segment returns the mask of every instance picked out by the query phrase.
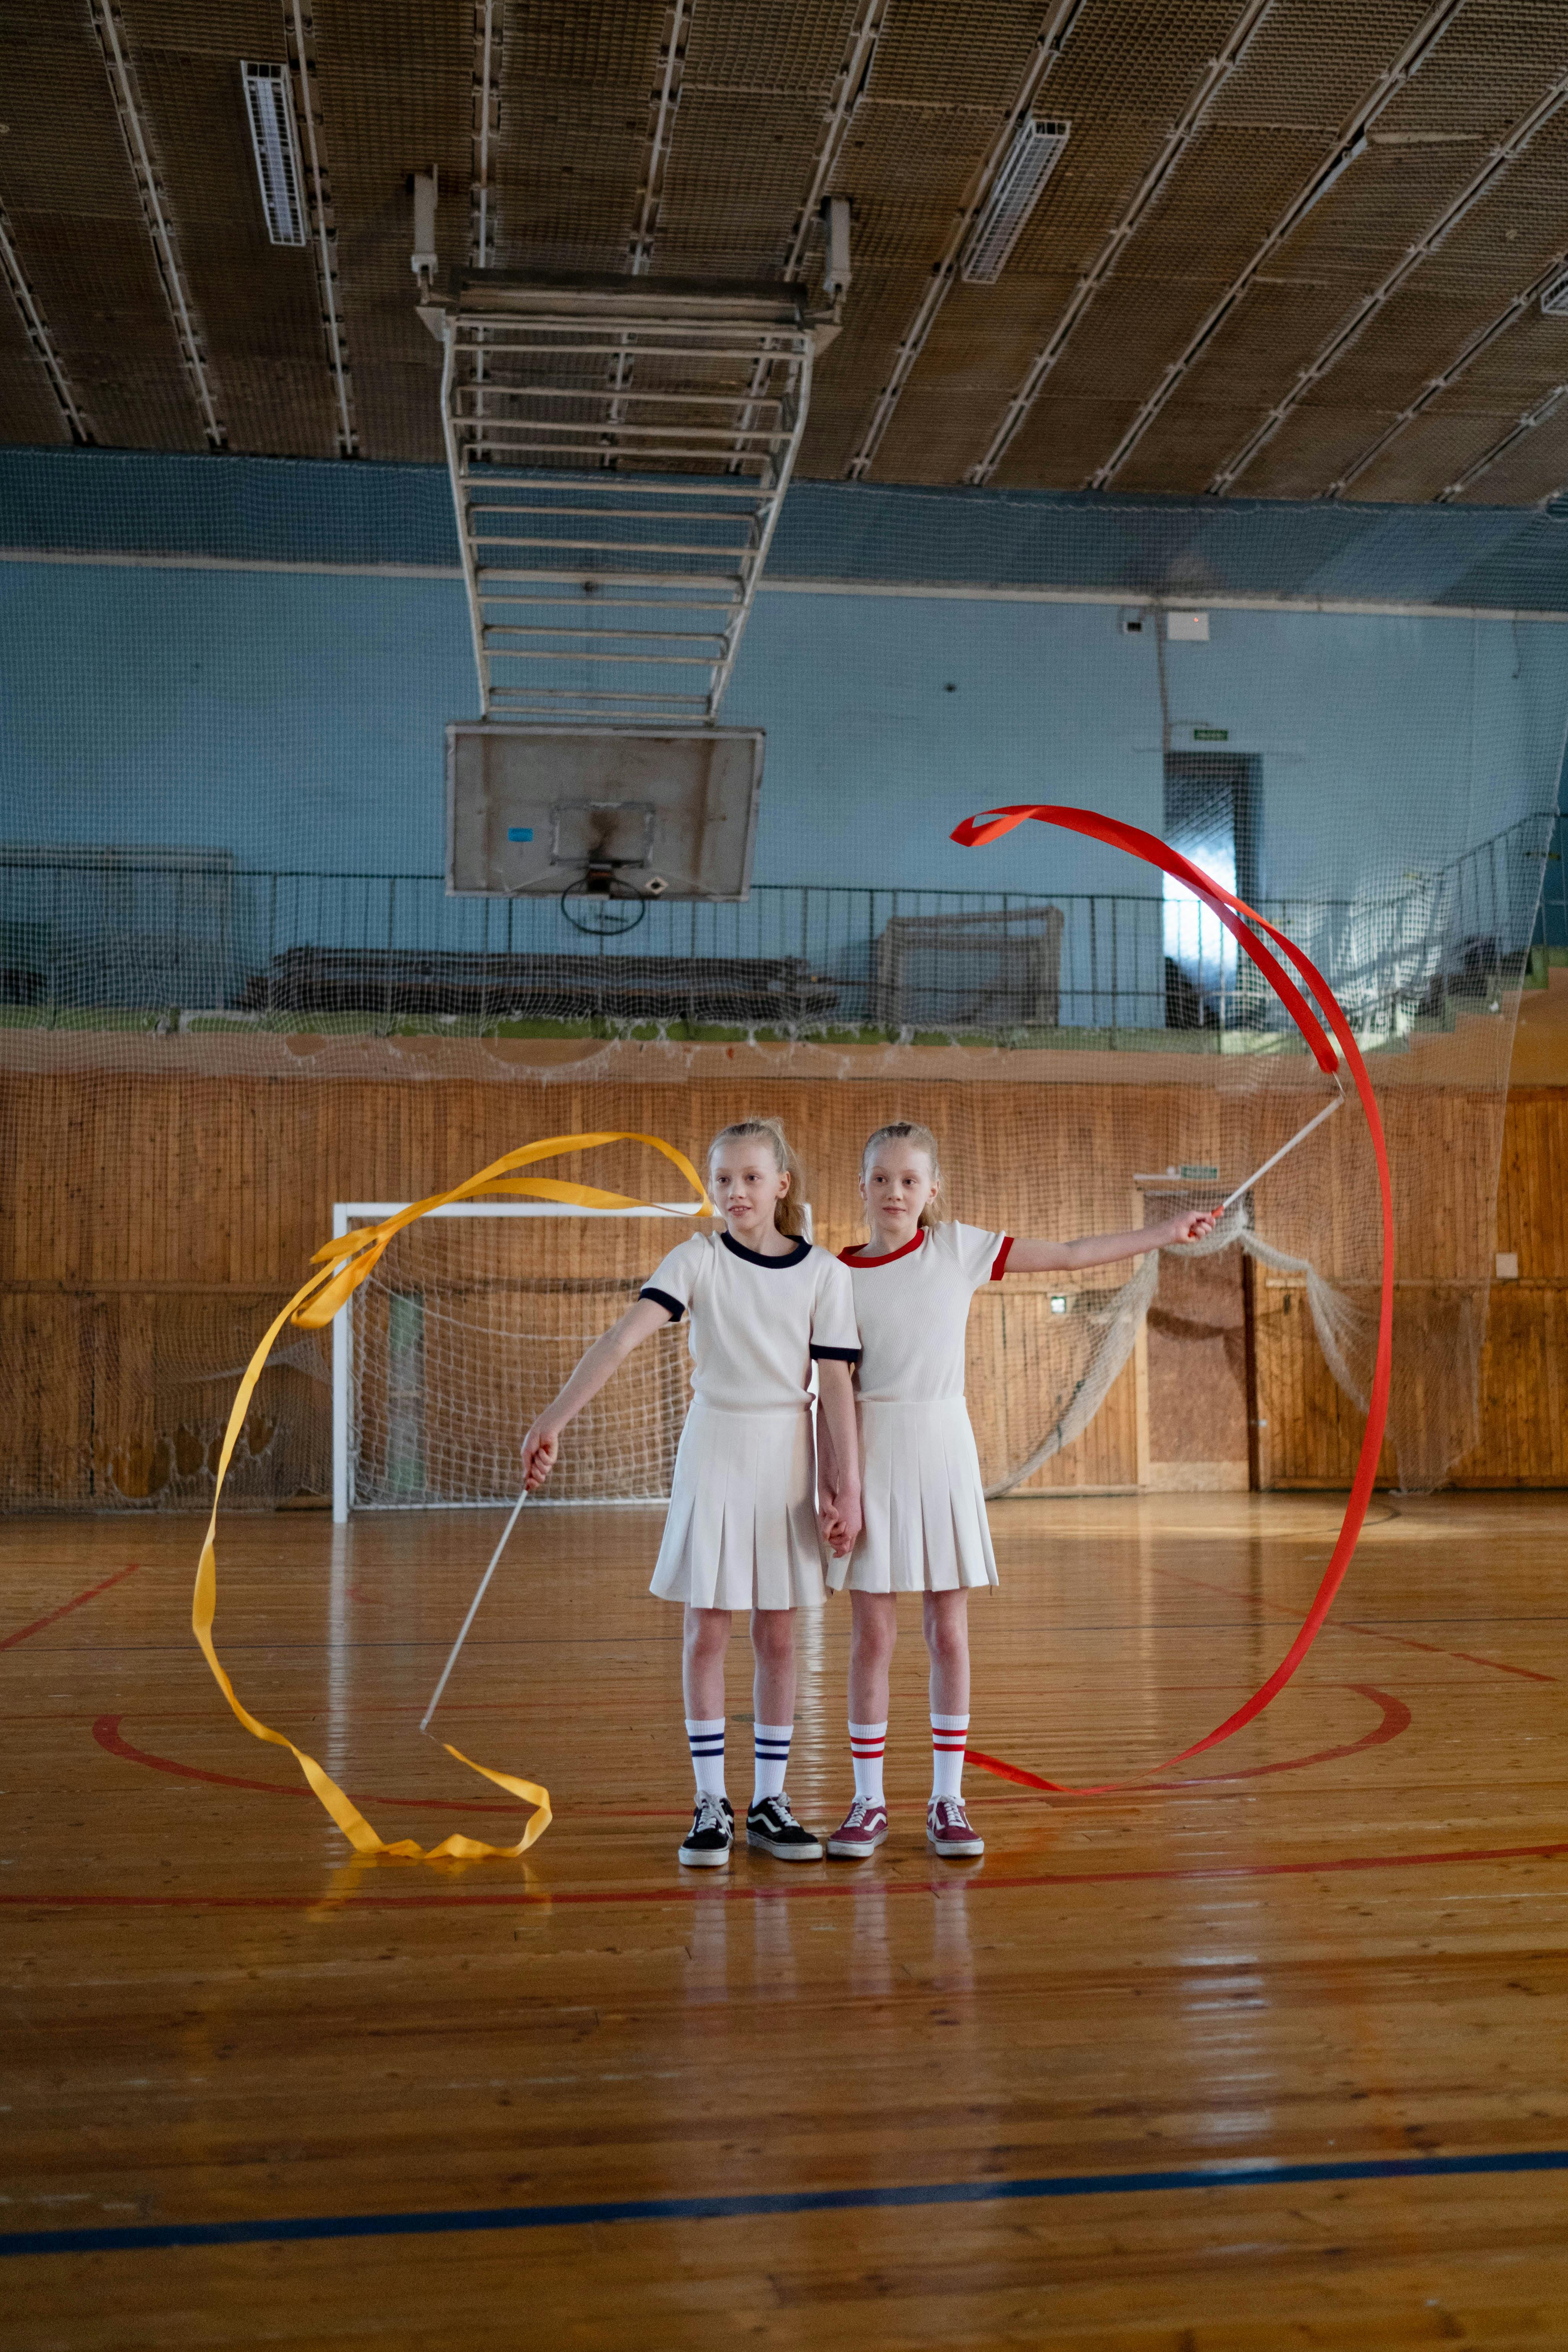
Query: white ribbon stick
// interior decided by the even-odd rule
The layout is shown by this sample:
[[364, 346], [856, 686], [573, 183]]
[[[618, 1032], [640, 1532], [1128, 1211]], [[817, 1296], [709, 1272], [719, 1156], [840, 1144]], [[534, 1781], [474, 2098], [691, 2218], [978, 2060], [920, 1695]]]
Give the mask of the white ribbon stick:
[[511, 1535], [521, 1509], [528, 1496], [526, 1485], [517, 1501], [474, 1597], [418, 1728], [421, 1733], [425, 1732], [437, 1706], [492, 1576]]
[[1221, 1216], [1311, 1132], [1342, 1106], [1346, 1098], [1342, 1083], [1340, 1094], [1308, 1122], [1279, 1150], [1229, 1195], [1215, 1213]]

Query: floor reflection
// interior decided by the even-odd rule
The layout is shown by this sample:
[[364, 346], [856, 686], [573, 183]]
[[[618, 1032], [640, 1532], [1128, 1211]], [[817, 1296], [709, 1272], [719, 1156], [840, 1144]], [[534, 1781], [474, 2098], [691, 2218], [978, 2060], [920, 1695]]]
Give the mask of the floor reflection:
[[886, 1993], [891, 1989], [893, 1970], [887, 1937], [887, 1890], [883, 1884], [870, 1880], [858, 1886], [852, 1898], [852, 1937], [848, 1972], [850, 1990], [858, 1993]]
[[932, 1903], [932, 1952], [934, 1982], [943, 1990], [966, 1990], [973, 1989], [974, 1972], [967, 1886], [962, 1884], [937, 1893]]
[[795, 1915], [800, 1906], [783, 1894], [772, 1897], [762, 1894], [751, 1905], [756, 1984], [771, 1997], [792, 1998], [797, 1989], [798, 1968]]
[[721, 2005], [728, 1999], [729, 1944], [731, 1915], [736, 1906], [722, 1896], [697, 1898], [692, 1904], [688, 1946], [690, 1964], [685, 1978], [684, 1996], [689, 2006]]

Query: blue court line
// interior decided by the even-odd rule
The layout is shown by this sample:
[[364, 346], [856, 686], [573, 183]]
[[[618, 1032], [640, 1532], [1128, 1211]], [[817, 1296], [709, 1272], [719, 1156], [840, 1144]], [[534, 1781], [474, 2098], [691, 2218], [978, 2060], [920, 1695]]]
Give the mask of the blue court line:
[[889, 2210], [1237, 2187], [1568, 2171], [1568, 2148], [1462, 2156], [1289, 2163], [1267, 2160], [1203, 2165], [1172, 2169], [921, 2185], [329, 2216], [217, 2222], [66, 2229], [0, 2235], [0, 2256], [63, 2254], [580, 2227], [613, 2222], [706, 2221], [868, 2210]]

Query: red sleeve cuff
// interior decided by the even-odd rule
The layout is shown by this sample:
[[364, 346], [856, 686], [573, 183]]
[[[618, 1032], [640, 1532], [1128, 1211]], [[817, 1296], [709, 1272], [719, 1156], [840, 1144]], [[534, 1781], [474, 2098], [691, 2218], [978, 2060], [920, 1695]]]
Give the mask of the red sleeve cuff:
[[1004, 1238], [992, 1267], [990, 1280], [996, 1281], [1002, 1279], [1006, 1270], [1007, 1263], [1014, 1243], [1014, 1236], [1008, 1235]]

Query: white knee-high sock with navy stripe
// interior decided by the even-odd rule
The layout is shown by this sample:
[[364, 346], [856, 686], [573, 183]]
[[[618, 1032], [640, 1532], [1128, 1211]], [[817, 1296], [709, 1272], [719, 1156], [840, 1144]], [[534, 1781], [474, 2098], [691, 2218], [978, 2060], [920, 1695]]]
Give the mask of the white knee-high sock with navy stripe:
[[756, 1721], [753, 1726], [755, 1774], [752, 1804], [783, 1794], [793, 1734], [793, 1724], [773, 1727]]
[[962, 1794], [962, 1782], [969, 1716], [940, 1715], [934, 1712], [931, 1716], [933, 1754], [932, 1800], [959, 1800]]
[[879, 1805], [884, 1804], [883, 1771], [887, 1723], [868, 1724], [850, 1721], [848, 1725], [856, 1798]]
[[726, 1796], [724, 1756], [725, 1717], [685, 1720], [698, 1793], [721, 1797]]

